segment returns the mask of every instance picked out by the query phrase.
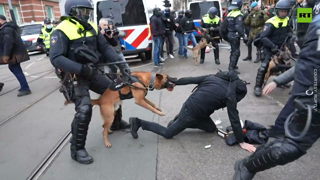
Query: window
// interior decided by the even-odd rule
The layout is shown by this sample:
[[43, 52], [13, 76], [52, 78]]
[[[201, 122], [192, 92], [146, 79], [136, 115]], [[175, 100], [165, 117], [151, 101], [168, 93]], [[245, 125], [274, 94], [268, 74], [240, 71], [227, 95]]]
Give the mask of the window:
[[50, 20], [54, 20], [53, 8], [50, 6], [46, 6], [46, 10], [47, 16]]
[[6, 16], [4, 5], [0, 5], [0, 14]]
[[207, 13], [210, 8], [214, 6], [215, 7], [218, 9], [218, 16], [221, 17], [220, 14], [220, 10], [219, 1], [206, 1], [208, 2], [203, 1], [205, 2], [201, 2], [191, 3], [190, 5], [190, 9], [192, 12], [192, 17], [194, 20], [198, 19], [202, 19], [203, 16]]
[[16, 22], [17, 22], [17, 25], [20, 25], [21, 23], [19, 14], [19, 10], [18, 7], [14, 6], [13, 5], [13, 10]]
[[115, 26], [118, 27], [128, 26], [141, 25], [146, 25], [147, 23], [147, 19], [145, 12], [145, 8], [142, 0], [123, 0], [119, 1], [111, 0], [104, 0], [106, 1], [101, 1], [97, 3], [97, 21], [98, 23], [101, 18], [114, 17]]
[[40, 24], [36, 24], [34, 25], [21, 26], [20, 29], [20, 34], [21, 36], [32, 35], [36, 35], [40, 34], [42, 27], [42, 25]]

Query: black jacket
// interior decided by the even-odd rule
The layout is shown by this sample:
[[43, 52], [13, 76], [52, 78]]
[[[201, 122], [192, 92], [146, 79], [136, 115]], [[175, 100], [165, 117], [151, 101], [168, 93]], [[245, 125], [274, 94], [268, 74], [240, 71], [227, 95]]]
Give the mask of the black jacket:
[[175, 23], [179, 24], [179, 27], [176, 27], [175, 32], [178, 33], [182, 33], [182, 32], [180, 27], [181, 21], [183, 18], [184, 17], [180, 18], [178, 17], [175, 21]]
[[[316, 83], [314, 82], [320, 82], [320, 62], [319, 58], [320, 56], [319, 45], [318, 40], [319, 42], [319, 36], [317, 32], [320, 28], [320, 15], [316, 15], [313, 19], [312, 23], [310, 23], [308, 30], [305, 37], [304, 43], [299, 55], [299, 59], [295, 67], [295, 81], [293, 89], [293, 95], [301, 93], [304, 93], [309, 87], [313, 87]], [[319, 84], [317, 88], [319, 89]]]
[[164, 24], [162, 18], [163, 17], [158, 17], [154, 15], [150, 18], [151, 26], [151, 30], [152, 36], [160, 36], [164, 35], [165, 29]]
[[19, 32], [19, 28], [15, 23], [11, 22], [6, 23], [0, 27], [0, 64], [6, 64], [3, 59], [7, 59], [10, 64], [20, 63], [26, 61], [30, 59], [25, 46], [22, 40]]
[[[170, 14], [164, 14], [162, 17], [166, 32], [167, 31], [173, 31], [175, 28], [175, 24], [174, 20], [175, 21], [172, 15]], [[167, 21], [167, 19], [170, 19], [170, 22]]]
[[[75, 52], [76, 48], [83, 47], [83, 41], [86, 40], [86, 46], [90, 49], [94, 51], [98, 55], [100, 54], [104, 57], [102, 58], [103, 62], [112, 62], [121, 61], [122, 59], [112, 48], [103, 36], [99, 30], [98, 34], [94, 36], [84, 38], [83, 36], [79, 39], [70, 41], [68, 37], [59, 29], [55, 29], [51, 35], [50, 52], [50, 59], [53, 66], [67, 72], [78, 74], [81, 74], [82, 64], [91, 63], [86, 59], [80, 59], [79, 56]], [[76, 22], [74, 19], [67, 18], [61, 22], [65, 21], [69, 21], [73, 23]], [[87, 30], [94, 31], [93, 27], [89, 26], [84, 28]], [[123, 67], [120, 63], [119, 68], [122, 69]], [[73, 33], [78, 33], [77, 31]]]
[[[243, 15], [239, 15], [236, 17], [227, 16], [228, 24], [228, 34], [229, 32], [232, 33], [238, 33], [239, 38], [244, 36], [244, 22]], [[236, 10], [234, 10], [230, 12], [229, 13], [229, 14], [234, 13], [232, 12]]]
[[194, 29], [195, 31], [196, 29], [196, 27], [195, 26], [192, 18], [183, 17], [180, 21], [179, 26], [181, 32], [183, 33], [187, 32], [185, 33], [192, 33]]
[[241, 125], [239, 117], [239, 113], [237, 109], [237, 104], [245, 95], [247, 90], [246, 87], [241, 87], [241, 83], [237, 75], [234, 75], [230, 78], [232, 83], [228, 81], [214, 75], [210, 75], [206, 76], [194, 77], [181, 78], [174, 83], [177, 85], [198, 84], [197, 88], [194, 93], [190, 95], [188, 99], [186, 100], [185, 105], [189, 111], [189, 115], [196, 119], [200, 120], [204, 118], [208, 118], [215, 111], [227, 107], [228, 115], [238, 143], [244, 142], [244, 136], [242, 132]]

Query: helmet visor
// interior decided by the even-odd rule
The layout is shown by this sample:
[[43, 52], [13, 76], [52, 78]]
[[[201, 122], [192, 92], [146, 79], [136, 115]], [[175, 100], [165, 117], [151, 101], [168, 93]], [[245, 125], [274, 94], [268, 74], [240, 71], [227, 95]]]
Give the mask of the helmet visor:
[[72, 12], [73, 16], [77, 18], [82, 21], [85, 21], [86, 22], [90, 20], [92, 21], [93, 17], [93, 9], [84, 7], [74, 7], [76, 8], [72, 8]]

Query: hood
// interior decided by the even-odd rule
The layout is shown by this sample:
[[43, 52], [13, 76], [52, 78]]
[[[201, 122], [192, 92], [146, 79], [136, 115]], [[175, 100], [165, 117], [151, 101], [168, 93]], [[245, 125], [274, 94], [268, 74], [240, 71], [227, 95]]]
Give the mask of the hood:
[[236, 72], [231, 70], [232, 71], [221, 71], [214, 75], [224, 80], [232, 82], [232, 81], [239, 80], [239, 78]]
[[3, 27], [10, 27], [18, 31], [19, 30], [19, 26], [17, 25], [13, 22], [8, 22], [6, 23], [5, 23]]

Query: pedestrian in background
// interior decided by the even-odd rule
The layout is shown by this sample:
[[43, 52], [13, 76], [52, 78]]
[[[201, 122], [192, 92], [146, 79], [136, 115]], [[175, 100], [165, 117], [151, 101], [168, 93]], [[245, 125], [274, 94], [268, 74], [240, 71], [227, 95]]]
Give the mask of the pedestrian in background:
[[19, 33], [19, 27], [13, 22], [8, 22], [6, 21], [6, 17], [4, 15], [0, 15], [0, 64], [8, 64], [8, 66], [10, 70], [16, 77], [19, 82], [21, 87], [19, 90], [18, 97], [27, 95], [32, 93], [31, 92], [27, 82], [26, 78], [21, 68], [20, 63], [26, 61], [30, 60], [26, 49], [22, 41], [21, 37]]
[[150, 18], [151, 26], [151, 31], [153, 40], [154, 48], [154, 61], [155, 67], [159, 67], [162, 65], [163, 61], [160, 60], [160, 53], [161, 53], [163, 37], [165, 32], [165, 28], [163, 22], [161, 18], [162, 15], [161, 10], [160, 8], [154, 8], [152, 17]]

